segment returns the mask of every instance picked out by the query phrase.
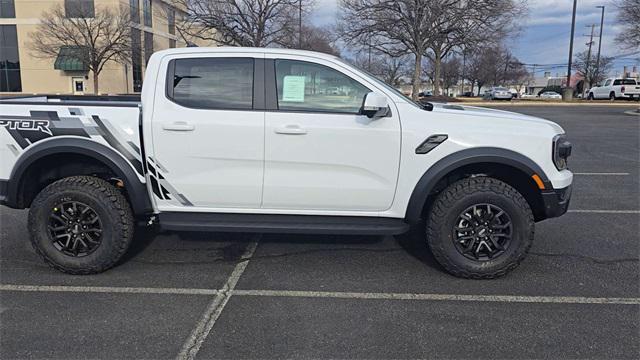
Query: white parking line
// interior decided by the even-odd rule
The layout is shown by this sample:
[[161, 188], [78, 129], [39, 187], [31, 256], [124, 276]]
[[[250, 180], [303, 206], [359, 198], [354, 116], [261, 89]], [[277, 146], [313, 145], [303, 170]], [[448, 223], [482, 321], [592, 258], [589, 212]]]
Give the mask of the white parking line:
[[0, 290], [9, 291], [40, 292], [70, 292], [93, 293], [119, 293], [142, 294], [175, 294], [198, 295], [215, 295], [220, 292], [215, 289], [172, 288], [160, 288], [138, 287], [107, 287], [85, 286], [61, 286], [39, 285], [24, 285], [0, 284]]
[[249, 245], [242, 256], [241, 260], [236, 266], [221, 290], [216, 295], [205, 311], [196, 327], [184, 344], [177, 358], [178, 360], [194, 359], [203, 343], [213, 327], [233, 293], [233, 291], [238, 281], [245, 270], [258, 244], [258, 239]]
[[[249, 260], [246, 256], [244, 261], [237, 266], [223, 290], [180, 288], [146, 288], [124, 287], [58, 286], [24, 285], [0, 285], [0, 291], [51, 292], [102, 293], [160, 294], [203, 295], [220, 295], [215, 298], [194, 330], [184, 348], [180, 358], [187, 358], [190, 349], [197, 344], [198, 349], [210, 331], [226, 303], [231, 296], [297, 297], [320, 298], [326, 298], [390, 300], [454, 301], [485, 302], [575, 304], [589, 304], [636, 305], [640, 304], [640, 298], [554, 296], [485, 295], [438, 294], [422, 293], [393, 293], [303, 291], [291, 290], [234, 290], [240, 276], [246, 267]], [[255, 250], [255, 244], [246, 253], [249, 257]], [[193, 354], [197, 353], [197, 349]]]
[[582, 176], [629, 176], [630, 174], [631, 173], [617, 172], [575, 172], [572, 174]]
[[640, 214], [640, 210], [602, 210], [578, 209], [574, 209], [572, 210], [568, 210], [569, 213], [593, 213], [612, 214]]
[[546, 296], [520, 296], [498, 295], [468, 295], [446, 294], [379, 293], [340, 292], [304, 291], [276, 290], [234, 290], [232, 295], [245, 296], [295, 297], [328, 298], [358, 299], [393, 300], [415, 300], [438, 301], [461, 301], [484, 302], [537, 303], [574, 304], [597, 304], [636, 305], [640, 304], [640, 298], [606, 298], [584, 297]]

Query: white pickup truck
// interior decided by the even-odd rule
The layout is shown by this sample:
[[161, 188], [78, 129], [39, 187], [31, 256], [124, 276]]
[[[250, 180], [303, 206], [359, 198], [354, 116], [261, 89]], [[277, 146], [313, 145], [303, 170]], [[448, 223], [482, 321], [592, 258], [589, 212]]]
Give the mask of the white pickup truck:
[[611, 78], [605, 80], [604, 84], [600, 86], [596, 86], [590, 89], [588, 95], [588, 100], [601, 99], [608, 99], [612, 100], [621, 99], [640, 99], [640, 84], [635, 79], [625, 78]]
[[30, 208], [28, 226], [34, 250], [52, 267], [71, 274], [98, 273], [115, 265], [133, 240], [135, 225], [158, 223], [161, 229], [174, 230], [364, 234], [399, 234], [423, 223], [427, 243], [438, 261], [453, 275], [470, 278], [493, 278], [503, 275], [520, 264], [533, 242], [535, 222], [565, 214], [569, 204], [573, 174], [566, 167], [571, 148], [562, 128], [553, 122], [509, 112], [480, 108], [415, 103], [379, 80], [336, 57], [313, 52], [278, 49], [234, 48], [190, 48], [159, 51], [150, 58], [140, 102], [29, 97], [0, 100], [0, 203], [13, 208]]

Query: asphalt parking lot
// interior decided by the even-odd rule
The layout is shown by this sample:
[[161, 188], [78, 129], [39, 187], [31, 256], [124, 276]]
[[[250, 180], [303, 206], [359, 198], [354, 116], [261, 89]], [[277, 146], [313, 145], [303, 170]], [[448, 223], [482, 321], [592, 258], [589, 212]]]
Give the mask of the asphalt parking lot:
[[563, 217], [538, 223], [530, 256], [518, 269], [502, 279], [487, 281], [462, 280], [448, 275], [436, 264], [417, 230], [395, 237], [272, 235], [205, 233], [166, 233], [138, 232], [134, 245], [120, 266], [96, 276], [68, 276], [50, 269], [33, 253], [26, 234], [26, 211], [0, 209], [0, 359], [84, 358], [472, 358], [640, 358], [640, 117], [623, 114], [631, 108], [602, 106], [562, 107], [518, 107], [507, 110], [548, 118], [563, 126], [574, 145], [570, 166], [576, 175], [570, 212]]

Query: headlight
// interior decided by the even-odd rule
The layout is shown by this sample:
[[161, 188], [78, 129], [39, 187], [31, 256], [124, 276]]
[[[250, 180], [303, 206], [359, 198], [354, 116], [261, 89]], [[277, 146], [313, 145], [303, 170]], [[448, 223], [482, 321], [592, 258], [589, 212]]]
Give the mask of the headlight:
[[572, 149], [572, 145], [567, 139], [565, 134], [561, 134], [555, 136], [553, 140], [552, 152], [553, 156], [553, 161], [555, 165], [558, 170], [563, 170], [567, 168], [567, 160], [571, 153]]

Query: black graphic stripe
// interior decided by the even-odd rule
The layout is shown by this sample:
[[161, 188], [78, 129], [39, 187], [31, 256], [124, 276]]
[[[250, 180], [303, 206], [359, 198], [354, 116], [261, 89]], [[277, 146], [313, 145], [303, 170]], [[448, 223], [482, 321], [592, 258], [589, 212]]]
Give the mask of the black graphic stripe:
[[141, 175], [143, 175], [142, 163], [129, 152], [113, 135], [106, 127], [99, 117], [95, 115], [92, 115], [93, 120], [95, 121], [98, 126], [97, 130], [100, 134], [109, 144], [123, 155], [124, 155], [127, 160], [132, 163], [137, 172]]

